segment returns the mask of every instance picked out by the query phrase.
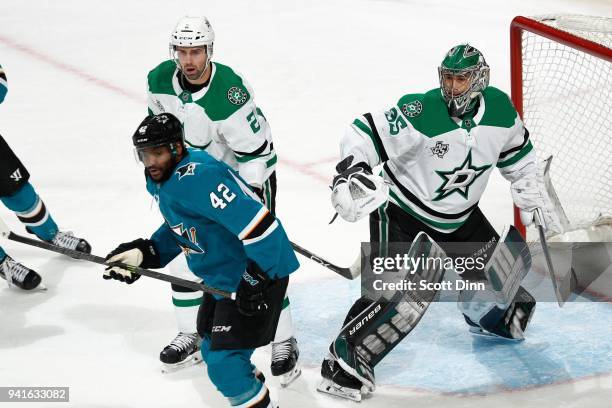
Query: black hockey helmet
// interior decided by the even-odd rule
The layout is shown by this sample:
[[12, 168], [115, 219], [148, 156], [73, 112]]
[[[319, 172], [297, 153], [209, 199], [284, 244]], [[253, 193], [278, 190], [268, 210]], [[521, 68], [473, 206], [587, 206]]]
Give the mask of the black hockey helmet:
[[163, 146], [168, 144], [173, 152], [176, 143], [184, 143], [184, 136], [182, 124], [177, 117], [169, 113], [162, 113], [157, 115], [148, 116], [141, 122], [132, 138], [133, 144], [137, 150], [146, 148]]

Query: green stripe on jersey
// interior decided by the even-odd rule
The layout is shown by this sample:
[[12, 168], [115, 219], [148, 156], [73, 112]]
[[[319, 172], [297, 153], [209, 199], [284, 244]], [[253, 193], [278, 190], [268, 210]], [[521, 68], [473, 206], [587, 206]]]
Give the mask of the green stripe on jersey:
[[530, 140], [522, 149], [509, 159], [504, 161], [500, 162], [497, 163], [497, 167], [500, 168], [506, 167], [514, 164], [520, 160], [531, 151], [533, 150], [533, 146]]
[[409, 206], [400, 199], [393, 191], [389, 191], [390, 196], [396, 201], [403, 210], [412, 216], [425, 223], [438, 229], [444, 230], [448, 230], [451, 232], [457, 229], [463, 225], [467, 219], [463, 221], [457, 222], [439, 222], [420, 215], [412, 210]]
[[202, 302], [204, 297], [200, 297], [195, 299], [177, 299], [173, 297], [172, 300], [173, 304], [178, 307], [190, 307], [199, 306]]
[[355, 119], [353, 123], [351, 123], [369, 136], [374, 146], [376, 151], [380, 161], [381, 159], [382, 161], [380, 152], [381, 148], [378, 144], [376, 140], [370, 127], [358, 119]]

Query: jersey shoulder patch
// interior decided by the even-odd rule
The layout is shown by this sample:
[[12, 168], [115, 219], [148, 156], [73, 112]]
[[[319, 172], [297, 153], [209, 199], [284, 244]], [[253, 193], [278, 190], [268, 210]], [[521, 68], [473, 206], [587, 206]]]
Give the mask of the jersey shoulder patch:
[[454, 130], [458, 127], [449, 116], [448, 111], [443, 101], [439, 87], [422, 94], [409, 94], [405, 95], [399, 99], [397, 106], [403, 115], [416, 130], [427, 137], [434, 137], [448, 132]]
[[211, 82], [210, 87], [202, 99], [196, 102], [205, 108], [207, 115], [214, 121], [225, 120], [238, 110], [252, 98], [241, 76], [228, 66], [214, 62], [216, 72]]
[[485, 112], [479, 124], [481, 126], [492, 126], [508, 128], [514, 126], [518, 114], [510, 99], [506, 93], [494, 87], [489, 86], [482, 92], [485, 104]]
[[175, 93], [172, 82], [173, 77], [176, 71], [176, 64], [171, 60], [167, 60], [158, 65], [157, 67], [150, 71], [147, 77], [149, 93], [158, 94], [164, 94], [175, 95]]

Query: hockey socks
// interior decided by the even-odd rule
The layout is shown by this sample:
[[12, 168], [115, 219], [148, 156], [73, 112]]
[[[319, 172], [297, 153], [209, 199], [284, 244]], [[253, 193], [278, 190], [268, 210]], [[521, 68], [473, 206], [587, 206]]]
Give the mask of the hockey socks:
[[0, 199], [6, 207], [15, 212], [20, 221], [25, 225], [27, 230], [35, 235], [42, 240], [47, 241], [51, 241], [56, 235], [58, 231], [58, 227], [48, 211], [44, 203], [35, 191], [32, 185], [29, 182], [24, 185], [15, 193], [9, 196], [0, 197]]

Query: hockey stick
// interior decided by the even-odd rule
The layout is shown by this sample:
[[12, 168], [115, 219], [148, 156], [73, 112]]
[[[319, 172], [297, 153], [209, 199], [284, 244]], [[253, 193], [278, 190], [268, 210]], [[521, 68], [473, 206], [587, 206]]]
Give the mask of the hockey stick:
[[557, 282], [556, 276], [553, 265], [551, 256], [549, 250], [548, 245], [542, 225], [541, 213], [537, 209], [534, 215], [534, 219], [536, 227], [537, 227], [540, 239], [540, 242], [546, 263], [552, 282], [559, 306], [562, 307], [564, 303], [563, 297], [560, 292]]
[[298, 245], [291, 241], [291, 244], [295, 251], [307, 258], [329, 269], [343, 277], [347, 279], [353, 280], [360, 274], [361, 270], [361, 260], [360, 256], [350, 267], [341, 267], [331, 263], [328, 261], [318, 256], [306, 249]]
[[192, 289], [209, 293], [221, 296], [225, 298], [235, 299], [236, 294], [224, 291], [199, 283], [179, 278], [151, 270], [129, 265], [119, 262], [107, 263], [105, 258], [58, 246], [48, 242], [30, 238], [19, 235], [11, 231], [4, 221], [0, 217], [0, 236], [10, 240], [69, 256], [73, 258], [80, 259], [102, 265], [111, 266], [118, 266], [140, 275], [168, 282]]

